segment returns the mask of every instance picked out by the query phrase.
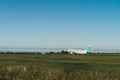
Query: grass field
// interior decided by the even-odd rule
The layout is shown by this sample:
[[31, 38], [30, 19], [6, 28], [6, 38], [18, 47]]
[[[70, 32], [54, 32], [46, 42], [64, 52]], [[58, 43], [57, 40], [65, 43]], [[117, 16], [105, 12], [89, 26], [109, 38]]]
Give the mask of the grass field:
[[120, 54], [95, 54], [81, 55], [53, 55], [55, 54], [50, 55], [46, 55], [42, 54], [44, 55], [40, 54], [0, 54], [0, 59], [31, 59], [46, 60], [65, 60], [69, 61], [67, 60], [74, 61], [85, 61], [89, 62], [87, 61], [92, 62], [120, 62]]
[[[97, 54], [79, 55], [55, 55], [29, 54], [0, 54], [0, 80], [120, 80], [120, 55], [118, 54]], [[101, 63], [108, 62], [112, 64], [103, 64]], [[75, 61], [75, 64], [74, 62], [65, 62], [63, 61]], [[85, 62], [97, 62], [95, 63], [83, 63]], [[81, 63], [76, 63], [77, 62], [83, 62]], [[96, 64], [100, 62], [101, 62], [100, 64]], [[118, 63], [119, 64], [114, 64], [114, 63]], [[60, 62], [62, 60], [63, 62]], [[44, 61], [41, 61], [42, 60]], [[48, 61], [45, 61], [46, 60]], [[52, 62], [53, 61], [55, 62]]]

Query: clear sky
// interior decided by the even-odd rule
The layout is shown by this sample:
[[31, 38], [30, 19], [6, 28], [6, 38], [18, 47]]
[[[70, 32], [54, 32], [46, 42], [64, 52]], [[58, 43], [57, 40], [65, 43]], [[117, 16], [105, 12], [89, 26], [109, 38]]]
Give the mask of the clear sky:
[[108, 49], [106, 48], [113, 49], [119, 49], [120, 47], [120, 0], [0, 0], [0, 47], [15, 47], [22, 48], [26, 47], [31, 48], [83, 48], [90, 44], [97, 48]]

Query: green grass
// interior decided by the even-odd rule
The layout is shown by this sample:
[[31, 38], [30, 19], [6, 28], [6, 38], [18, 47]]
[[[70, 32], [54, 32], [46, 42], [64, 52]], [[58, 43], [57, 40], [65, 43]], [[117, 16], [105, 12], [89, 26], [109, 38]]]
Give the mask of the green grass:
[[[101, 64], [83, 63], [70, 63], [48, 62], [43, 62], [45, 61], [39, 62], [31, 61], [13, 60], [0, 60], [0, 80], [36, 80], [120, 80], [120, 64]], [[44, 55], [26, 54], [0, 54], [0, 59], [28, 59], [49, 60], [68, 60], [73, 61], [71, 60], [78, 61], [82, 61], [99, 62], [120, 62], [120, 55], [84, 55]]]
[[31, 59], [46, 60], [63, 60], [78, 61], [82, 61], [97, 62], [120, 62], [120, 54], [116, 55], [118, 54], [107, 54], [109, 55], [105, 54], [106, 55], [102, 54], [95, 54], [81, 55], [48, 55], [34, 54], [0, 54], [0, 59], [9, 59], [7, 58], [12, 59]]

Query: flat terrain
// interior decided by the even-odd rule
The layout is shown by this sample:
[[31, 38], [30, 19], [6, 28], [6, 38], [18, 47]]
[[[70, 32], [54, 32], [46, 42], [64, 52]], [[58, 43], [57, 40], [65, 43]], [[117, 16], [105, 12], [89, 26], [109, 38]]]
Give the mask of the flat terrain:
[[63, 55], [53, 54], [49, 55], [45, 54], [0, 54], [0, 80], [38, 80], [120, 80], [120, 54], [97, 54], [79, 55]]
[[81, 55], [56, 55], [58, 54], [54, 55], [54, 54], [49, 55], [43, 54], [44, 55], [40, 54], [0, 54], [0, 59], [17, 59], [15, 60], [20, 59], [30, 59], [45, 60], [53, 60], [57, 61], [57, 60], [72, 61], [80, 61], [95, 62], [120, 62], [120, 54], [95, 54]]

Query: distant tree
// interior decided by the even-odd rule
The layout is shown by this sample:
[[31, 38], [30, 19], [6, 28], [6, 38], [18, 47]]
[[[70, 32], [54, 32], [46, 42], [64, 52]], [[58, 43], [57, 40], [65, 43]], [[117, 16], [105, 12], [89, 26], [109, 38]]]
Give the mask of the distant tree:
[[62, 50], [61, 53], [63, 54], [67, 54], [65, 55], [69, 54], [69, 52]]

